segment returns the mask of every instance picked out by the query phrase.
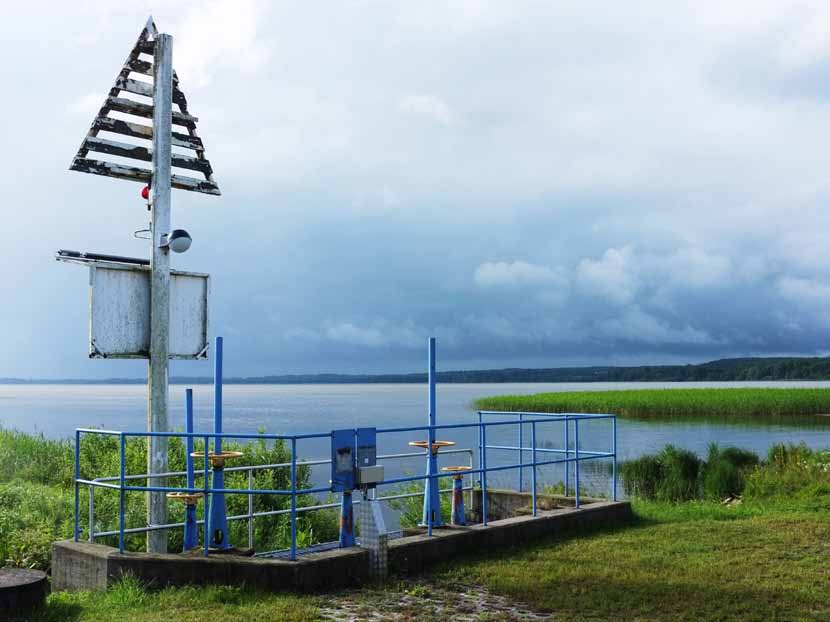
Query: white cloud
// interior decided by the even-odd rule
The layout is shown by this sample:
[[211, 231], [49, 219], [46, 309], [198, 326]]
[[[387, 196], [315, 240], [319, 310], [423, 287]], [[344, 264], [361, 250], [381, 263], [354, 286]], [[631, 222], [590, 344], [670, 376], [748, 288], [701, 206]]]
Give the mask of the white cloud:
[[519, 260], [511, 262], [485, 262], [478, 266], [475, 272], [474, 277], [476, 284], [482, 287], [525, 286], [550, 286], [567, 287], [568, 281], [562, 270], [534, 264]]
[[576, 276], [578, 287], [585, 293], [603, 298], [615, 304], [627, 304], [633, 300], [639, 286], [639, 279], [632, 273], [631, 264], [633, 252], [630, 246], [626, 246], [619, 249], [613, 248], [607, 249], [600, 260], [583, 259], [576, 268]]
[[438, 96], [429, 94], [412, 94], [401, 97], [398, 103], [398, 107], [399, 111], [405, 114], [413, 116], [421, 117], [446, 126], [452, 125], [454, 121], [454, 115], [448, 104]]
[[184, 13], [183, 18], [175, 24], [158, 23], [159, 28], [166, 32], [175, 28], [176, 40], [174, 66], [185, 88], [203, 88], [212, 83], [214, 74], [220, 67], [230, 65], [236, 71], [250, 79], [264, 69], [272, 55], [272, 40], [262, 33], [268, 22], [269, 3], [263, 0], [214, 0], [210, 2], [199, 3]]
[[319, 342], [324, 340], [354, 346], [374, 348], [383, 347], [398, 347], [409, 348], [422, 347], [427, 334], [420, 330], [411, 322], [406, 322], [399, 324], [393, 324], [385, 320], [378, 320], [367, 326], [363, 326], [347, 321], [326, 320], [319, 330], [297, 327], [290, 329], [283, 334], [286, 339], [313, 342]]
[[776, 285], [778, 291], [783, 298], [797, 306], [806, 307], [826, 314], [830, 299], [830, 284], [824, 283], [811, 279], [787, 276], [779, 279]]
[[103, 103], [105, 98], [105, 94], [99, 93], [87, 93], [71, 100], [67, 106], [67, 112], [70, 116], [87, 119], [91, 123]]
[[597, 327], [604, 336], [633, 342], [657, 345], [664, 344], [709, 344], [713, 342], [712, 338], [705, 332], [686, 325], [676, 328], [672, 327], [640, 309], [633, 308], [626, 311], [620, 316], [598, 322]]

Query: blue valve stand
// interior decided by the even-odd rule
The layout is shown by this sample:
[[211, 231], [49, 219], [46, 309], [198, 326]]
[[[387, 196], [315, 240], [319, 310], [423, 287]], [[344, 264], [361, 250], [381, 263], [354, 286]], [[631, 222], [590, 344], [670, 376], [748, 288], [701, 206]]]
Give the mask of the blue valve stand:
[[[211, 496], [209, 526], [209, 540], [211, 548], [226, 549], [232, 548], [228, 536], [226, 504], [224, 492], [213, 492]], [[222, 376], [223, 354], [222, 348], [223, 342], [222, 337], [216, 337], [215, 341], [214, 394], [214, 431], [217, 435], [214, 439], [214, 452], [218, 457], [222, 452], [222, 439], [218, 435], [222, 433]], [[221, 460], [213, 464], [212, 473], [212, 489], [224, 489], [224, 464]]]
[[[440, 489], [439, 478], [428, 477], [426, 485], [423, 510], [422, 524], [426, 526], [430, 525], [435, 526], [442, 526], [443, 524], [441, 517], [440, 504]], [[428, 476], [436, 474], [438, 470], [437, 463], [437, 448], [429, 452], [426, 474]]]
[[342, 496], [340, 522], [339, 547], [344, 548], [355, 546], [354, 521], [352, 498], [352, 491], [343, 491]]
[[[185, 552], [198, 546], [198, 529], [195, 503], [188, 503], [185, 507], [185, 515], [184, 538], [183, 549]], [[192, 436], [186, 437], [186, 484], [188, 488], [193, 489], [195, 480], [194, 475], [193, 459], [191, 455], [194, 450], [194, 441]], [[192, 434], [194, 430], [193, 417], [193, 390], [189, 388], [186, 391], [186, 416], [185, 429], [187, 434]]]
[[424, 498], [422, 524], [430, 528], [434, 526], [442, 526], [440, 506], [439, 478], [434, 477], [437, 473], [437, 449], [434, 445], [435, 441], [436, 409], [436, 339], [432, 336], [429, 340], [428, 357], [428, 406], [429, 436], [427, 452], [426, 479]]
[[451, 521], [452, 525], [461, 526], [466, 525], [465, 509], [463, 491], [463, 479], [461, 475], [453, 476], [452, 512], [452, 517]]

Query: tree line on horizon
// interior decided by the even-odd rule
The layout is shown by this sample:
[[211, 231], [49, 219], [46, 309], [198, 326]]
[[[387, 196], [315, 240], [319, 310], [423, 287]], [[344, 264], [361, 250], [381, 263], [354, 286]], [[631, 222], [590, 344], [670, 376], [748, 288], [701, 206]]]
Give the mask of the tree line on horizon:
[[[607, 366], [540, 368], [535, 369], [515, 368], [484, 370], [443, 371], [438, 373], [438, 381], [442, 383], [601, 382], [664, 382], [802, 380], [830, 380], [830, 357], [759, 357], [755, 358], [727, 358], [700, 364], [637, 366]], [[424, 383], [427, 379], [426, 373], [386, 374], [329, 374], [314, 374], [273, 375], [256, 377], [230, 377], [225, 379], [225, 384], [369, 384], [392, 383]], [[112, 378], [96, 380], [38, 380], [0, 379], [4, 383], [144, 384], [145, 378], [127, 379]], [[178, 384], [205, 384], [213, 382], [210, 377], [173, 377], [172, 382]]]

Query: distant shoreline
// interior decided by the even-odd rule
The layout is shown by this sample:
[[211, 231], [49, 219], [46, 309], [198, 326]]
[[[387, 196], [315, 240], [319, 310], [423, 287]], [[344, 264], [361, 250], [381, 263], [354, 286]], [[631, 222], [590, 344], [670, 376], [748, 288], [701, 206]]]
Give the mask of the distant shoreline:
[[[644, 366], [612, 366], [533, 368], [514, 368], [483, 370], [444, 371], [438, 373], [438, 383], [552, 383], [633, 382], [698, 382], [761, 381], [830, 381], [830, 357], [759, 357], [722, 359], [700, 364]], [[427, 374], [422, 372], [398, 374], [293, 374], [252, 377], [230, 377], [225, 379], [225, 384], [317, 385], [334, 384], [418, 384], [427, 382]], [[40, 385], [51, 384], [74, 385], [146, 385], [146, 378], [72, 379], [36, 379], [0, 378], [0, 384], [13, 385]], [[171, 377], [171, 384], [212, 384], [212, 377]]]

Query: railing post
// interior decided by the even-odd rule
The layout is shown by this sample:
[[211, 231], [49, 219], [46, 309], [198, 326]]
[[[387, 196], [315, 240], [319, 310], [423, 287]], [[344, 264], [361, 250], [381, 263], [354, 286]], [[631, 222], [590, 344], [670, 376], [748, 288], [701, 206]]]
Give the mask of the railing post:
[[570, 445], [569, 432], [569, 425], [570, 419], [566, 414], [564, 422], [565, 424], [565, 454], [566, 458], [565, 467], [565, 496], [569, 496], [570, 486], [570, 471], [571, 467], [569, 445]]
[[[253, 525], [254, 515], [253, 517], [254, 509], [253, 494], [249, 492], [248, 499], [248, 546], [252, 549], [254, 545], [254, 529]], [[253, 491], [253, 469], [248, 469], [248, 487], [249, 491]]]
[[575, 507], [580, 508], [580, 474], [579, 441], [579, 418], [574, 419], [574, 434], [575, 456]]
[[534, 420], [531, 424], [532, 461], [532, 507], [533, 517], [537, 516], [537, 468], [536, 464], [537, 460], [536, 449], [536, 423]]
[[[478, 420], [479, 424], [478, 431], [478, 446], [479, 468], [481, 465], [481, 458], [483, 454], [482, 430], [483, 418], [482, 412], [478, 411]], [[479, 474], [479, 484], [481, 481], [481, 474]]]
[[[474, 479], [472, 474], [470, 474], [468, 480], [468, 485], [470, 489], [468, 496], [468, 507], [473, 508], [474, 483]], [[471, 472], [475, 468], [474, 461], [474, 452], [471, 448], [469, 451], [469, 464]]]
[[523, 415], [521, 412], [519, 415], [519, 464], [520, 464], [518, 472], [519, 476], [519, 480], [518, 491], [521, 492], [523, 491], [523, 426]]
[[90, 543], [94, 543], [94, 493], [93, 493], [95, 486], [88, 486], [89, 494], [89, 533], [88, 540]]
[[211, 488], [210, 484], [209, 455], [209, 434], [203, 437], [204, 446], [203, 459], [203, 486], [204, 490], [203, 497], [203, 543], [204, 555], [206, 558], [209, 554], [210, 536], [209, 530], [210, 505], [210, 492]]
[[482, 444], [481, 464], [482, 474], [481, 472], [482, 490], [482, 523], [486, 526], [488, 521], [487, 518], [487, 466], [486, 451], [487, 447], [486, 434], [486, 425], [482, 424], [480, 427]]
[[292, 561], [296, 560], [296, 438], [291, 438], [291, 515], [290, 519], [291, 525], [291, 535], [290, 558]]
[[126, 495], [125, 486], [125, 447], [126, 443], [125, 436], [122, 432], [119, 437], [120, 441], [120, 446], [119, 461], [120, 465], [119, 474], [120, 482], [119, 519], [119, 552], [124, 554], [125, 548], [125, 538], [124, 534], [125, 528]]
[[616, 415], [612, 419], [612, 449], [613, 453], [612, 476], [612, 500], [617, 502], [617, 426]]
[[[187, 388], [185, 394], [185, 431], [187, 435], [185, 439], [185, 456], [186, 486], [191, 493], [195, 485], [194, 467], [192, 454], [194, 450], [194, 441], [191, 435], [194, 431], [193, 396], [193, 388]], [[183, 551], [188, 551], [198, 547], [198, 530], [196, 514], [196, 503], [187, 502], [185, 506], [185, 524], [183, 532]]]
[[[74, 505], [74, 541], [78, 543], [79, 537], [79, 484], [78, 480], [80, 479], [80, 431], [76, 429], [75, 436], [75, 460]], [[89, 486], [91, 492], [92, 486]]]

